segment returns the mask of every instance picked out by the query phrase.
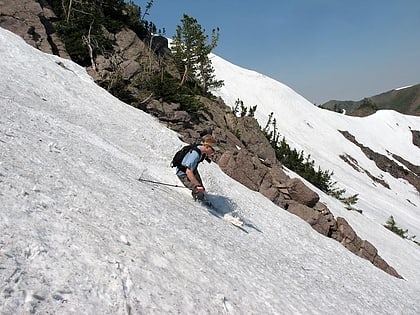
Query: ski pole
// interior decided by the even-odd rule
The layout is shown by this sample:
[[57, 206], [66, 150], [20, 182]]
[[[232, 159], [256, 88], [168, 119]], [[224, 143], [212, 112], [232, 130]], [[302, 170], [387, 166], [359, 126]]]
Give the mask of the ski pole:
[[150, 180], [144, 179], [140, 177], [140, 178], [137, 179], [142, 182], [146, 182], [155, 184], [167, 186], [181, 188], [187, 188], [187, 187], [179, 185], [166, 183]]

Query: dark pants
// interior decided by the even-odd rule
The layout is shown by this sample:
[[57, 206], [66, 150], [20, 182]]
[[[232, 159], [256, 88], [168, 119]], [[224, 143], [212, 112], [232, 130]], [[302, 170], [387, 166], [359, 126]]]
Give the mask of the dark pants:
[[[197, 191], [194, 184], [189, 180], [187, 176], [178, 176], [178, 177], [185, 187], [189, 188], [192, 192], [192, 197], [193, 195], [194, 200], [203, 200], [204, 198], [204, 192], [202, 191]], [[199, 182], [202, 186], [202, 182], [201, 177], [197, 169], [193, 173], [195, 177]]]

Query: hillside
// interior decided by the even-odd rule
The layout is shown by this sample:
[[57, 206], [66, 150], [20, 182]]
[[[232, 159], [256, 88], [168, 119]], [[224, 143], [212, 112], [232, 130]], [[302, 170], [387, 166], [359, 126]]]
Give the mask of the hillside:
[[409, 115], [420, 116], [420, 84], [404, 87], [385, 92], [378, 95], [372, 96], [359, 101], [346, 101], [332, 100], [320, 106], [320, 107], [340, 112], [344, 109], [347, 115], [362, 117], [370, 115], [381, 109], [394, 110], [400, 113]]
[[[375, 266], [398, 278], [416, 279], [418, 275], [406, 270], [406, 265], [394, 257], [395, 246], [389, 244], [388, 237], [399, 238], [382, 226], [390, 215], [394, 216], [398, 224], [409, 231], [409, 237], [414, 237], [419, 231], [419, 216], [415, 213], [419, 204], [418, 138], [420, 131], [418, 119], [399, 114], [392, 111], [381, 111], [367, 119], [348, 119], [344, 116], [318, 109], [288, 87], [263, 75], [237, 67], [216, 56], [212, 56], [218, 77], [226, 82], [225, 87], [213, 92], [222, 98], [204, 97], [198, 98], [203, 107], [195, 111], [185, 110], [183, 102], [154, 99], [150, 91], [142, 90], [141, 79], [145, 65], [149, 71], [158, 71], [163, 61], [171, 72], [170, 62], [162, 58], [167, 51], [167, 39], [154, 36], [153, 42], [140, 40], [130, 29], [109, 35], [109, 39], [113, 38], [114, 51], [119, 51], [118, 65], [114, 65], [114, 57], [97, 56], [94, 67], [86, 68], [94, 81], [107, 89], [122, 100], [157, 117], [164, 125], [176, 131], [167, 135], [147, 119], [140, 118], [131, 110], [126, 111], [120, 103], [109, 102], [109, 107], [98, 108], [95, 96], [96, 88], [79, 87], [81, 94], [89, 97], [82, 100], [75, 93], [62, 97], [62, 91], [45, 80], [43, 86], [27, 84], [22, 78], [12, 81], [34, 87], [34, 95], [46, 103], [52, 97], [57, 101], [72, 105], [70, 109], [57, 110], [40, 104], [37, 110], [44, 111], [59, 121], [71, 119], [71, 124], [64, 127], [63, 132], [73, 135], [82, 151], [97, 156], [104, 156], [99, 165], [95, 165], [95, 159], [77, 161], [67, 150], [67, 146], [61, 146], [55, 141], [48, 142], [48, 152], [62, 156], [68, 153], [68, 159], [81, 168], [76, 170], [66, 161], [62, 163], [51, 161], [51, 154], [35, 153], [35, 157], [25, 148], [36, 152], [28, 143], [19, 141], [15, 151], [5, 147], [5, 167], [1, 174], [6, 174], [5, 189], [11, 191], [14, 196], [14, 187], [20, 187], [9, 178], [8, 169], [36, 170], [30, 174], [44, 171], [36, 168], [36, 163], [43, 165], [42, 159], [47, 161], [45, 169], [50, 169], [49, 165], [56, 165], [59, 170], [54, 171], [64, 178], [71, 178], [71, 185], [75, 187], [89, 187], [87, 195], [77, 188], [71, 198], [51, 188], [63, 186], [55, 177], [50, 175], [51, 181], [45, 181], [44, 189], [49, 192], [43, 195], [27, 213], [37, 213], [39, 209], [56, 208], [65, 208], [75, 200], [78, 213], [86, 213], [85, 203], [96, 212], [95, 219], [99, 218], [100, 225], [90, 229], [93, 220], [86, 220], [87, 226], [83, 226], [81, 231], [71, 221], [70, 226], [85, 242], [84, 233], [99, 233], [110, 227], [110, 222], [118, 221], [117, 230], [124, 230], [121, 226], [130, 226], [127, 230], [114, 238], [127, 246], [133, 246], [128, 236], [129, 229], [137, 240], [139, 235], [135, 225], [123, 215], [123, 224], [114, 217], [107, 207], [118, 208], [113, 201], [106, 198], [112, 190], [99, 188], [88, 178], [96, 172], [101, 184], [111, 184], [117, 195], [123, 190], [131, 192], [123, 197], [132, 200], [133, 189], [126, 187], [126, 180], [121, 183], [113, 178], [114, 168], [112, 164], [120, 159], [141, 168], [140, 176], [159, 181], [173, 183], [173, 174], [169, 175], [167, 165], [150, 166], [150, 161], [170, 158], [174, 151], [173, 145], [181, 146], [179, 139], [190, 142], [197, 141], [204, 133], [212, 133], [221, 141], [223, 150], [215, 158], [221, 169], [213, 164], [205, 166], [209, 197], [227, 212], [237, 213], [245, 217], [247, 235], [269, 232], [260, 227], [268, 227], [261, 216], [274, 220], [273, 231], [290, 234], [277, 219], [279, 215], [266, 209], [265, 202], [260, 203], [261, 194], [273, 202], [269, 207], [277, 206], [277, 210], [286, 210], [299, 216], [315, 230], [340, 242], [343, 247], [368, 260]], [[274, 160], [275, 153], [262, 133], [256, 121], [263, 127], [270, 113], [275, 114], [279, 133], [295, 148], [309, 154], [316, 159], [316, 167], [334, 170], [334, 180], [349, 193], [360, 197], [355, 209], [363, 213], [348, 211], [343, 204], [331, 198]], [[183, 305], [167, 297], [173, 294], [164, 287], [162, 297], [166, 302], [138, 302], [137, 297], [151, 290], [157, 284], [154, 278], [144, 292], [132, 289], [132, 278], [123, 276], [122, 280], [124, 300], [114, 299], [115, 304], [123, 303], [126, 313], [138, 313], [144, 306], [149, 311], [154, 308], [162, 312], [166, 310], [189, 311], [198, 304], [190, 301]], [[179, 211], [179, 194], [172, 192], [179, 190], [155, 185], [136, 183], [144, 188], [152, 186], [150, 193], [141, 191], [149, 203], [135, 199], [140, 216], [147, 217], [142, 211], [150, 211], [149, 224], [162, 214], [161, 209]], [[50, 51], [42, 43], [46, 43], [44, 36], [29, 36], [25, 29], [28, 16], [35, 17], [46, 13], [45, 2], [40, 2], [38, 7], [42, 12], [27, 14], [23, 17], [2, 15], [0, 22], [9, 25], [22, 24], [18, 33], [34, 46], [45, 51]], [[32, 80], [39, 81], [39, 77], [57, 81], [55, 66], [74, 73], [85, 83], [93, 81], [81, 69], [65, 60], [54, 57], [55, 65], [45, 66], [32, 76]], [[224, 312], [233, 313], [258, 309], [259, 303], [248, 308], [242, 305], [236, 308], [225, 294], [217, 294], [216, 304], [200, 306], [200, 310], [210, 309], [216, 313], [222, 305]], [[246, 106], [258, 105], [256, 119], [249, 117], [235, 117], [232, 108], [238, 99], [244, 100]], [[253, 205], [254, 197], [242, 198], [251, 192], [243, 187], [221, 182], [217, 179], [220, 169], [251, 190], [260, 192]], [[178, 226], [188, 226], [188, 232], [196, 231], [197, 220], [204, 219], [199, 215], [192, 218], [189, 224], [178, 217], [167, 216], [163, 219]], [[28, 293], [24, 308], [33, 312], [38, 311], [37, 305], [49, 294]], [[14, 138], [14, 133], [10, 131], [14, 121], [9, 108], [5, 107], [5, 138], [0, 142], [8, 144], [8, 140]], [[267, 300], [270, 305], [265, 311], [274, 314], [281, 304], [291, 310], [296, 308], [296, 301], [289, 305], [274, 296]], [[85, 147], [78, 131], [73, 131], [74, 123], [95, 139], [87, 142], [100, 150]], [[5, 288], [7, 305], [13, 309], [12, 303], [20, 303], [14, 294], [15, 286], [9, 285]], [[164, 225], [164, 231], [148, 230], [152, 235], [144, 245], [148, 248], [157, 239], [162, 239], [161, 233], [168, 233], [168, 225]], [[10, 93], [3, 96], [6, 103], [19, 104], [14, 101], [19, 92], [12, 85], [5, 83], [5, 91], [12, 87]], [[22, 115], [22, 125], [27, 125], [30, 134], [37, 134], [31, 122], [43, 125], [42, 121], [30, 115], [30, 122]], [[19, 257], [13, 243], [5, 239], [2, 244], [7, 244], [7, 257], [13, 257], [18, 261]], [[20, 201], [13, 197], [5, 197], [4, 202], [10, 209], [20, 205]], [[34, 251], [36, 256], [50, 251], [29, 246], [25, 253], [29, 258]], [[138, 147], [135, 142], [128, 134], [138, 135], [139, 131], [147, 147]], [[276, 241], [269, 236], [260, 239], [260, 246], [272, 247]], [[259, 251], [265, 266], [273, 263], [268, 257], [276, 254], [271, 253], [267, 256], [266, 248]], [[5, 214], [6, 221], [19, 224], [26, 221]], [[56, 126], [50, 122], [42, 131], [55, 133]], [[51, 296], [55, 300], [62, 300], [63, 294], [67, 290], [61, 290]], [[157, 244], [158, 250], [168, 247], [169, 238]], [[78, 103], [90, 106], [89, 110], [74, 105], [71, 96], [75, 97]], [[120, 207], [134, 209], [130, 202], [118, 201]], [[195, 254], [188, 253], [185, 257], [177, 255], [177, 259], [197, 259]], [[17, 278], [5, 278], [10, 285], [12, 279], [23, 287], [20, 274]], [[154, 271], [153, 262], [149, 260], [149, 254], [145, 253], [142, 257]], [[211, 296], [208, 286], [203, 286], [202, 298]], [[37, 233], [45, 234], [42, 224], [41, 233], [38, 229], [35, 235], [28, 232], [29, 239], [37, 239]], [[196, 240], [191, 236], [191, 247], [196, 247], [196, 242], [204, 242], [200, 236]], [[58, 132], [60, 141], [71, 145], [71, 141]], [[18, 154], [31, 157], [28, 163], [17, 158]], [[17, 64], [32, 62], [25, 57], [16, 60]], [[214, 227], [225, 222], [209, 214], [210, 218], [216, 219]], [[211, 252], [226, 262], [225, 253]], [[315, 311], [304, 303], [301, 312]], [[9, 77], [13, 77], [14, 62], [10, 62]], [[36, 196], [41, 191], [35, 183], [32, 189]], [[67, 57], [64, 51], [52, 49], [54, 53]], [[137, 160], [132, 149], [140, 151], [140, 161]], [[236, 245], [249, 254], [239, 239]], [[23, 196], [33, 196], [31, 192], [23, 188]], [[164, 199], [159, 202], [150, 202], [158, 195]], [[123, 178], [130, 178], [134, 172], [130, 169]], [[20, 11], [13, 11], [13, 3], [9, 2], [11, 12], [18, 15]], [[62, 85], [71, 89], [72, 83], [65, 81]], [[106, 222], [100, 220], [104, 213], [110, 220]], [[131, 210], [133, 221], [141, 221]], [[168, 257], [158, 253], [156, 259], [160, 260]], [[128, 125], [123, 127], [119, 122], [121, 117]], [[201, 275], [192, 275], [196, 284]], [[203, 210], [202, 206], [188, 204], [189, 206]], [[13, 268], [14, 264], [6, 261], [7, 268]], [[144, 279], [145, 274], [140, 272], [137, 279]], [[76, 215], [71, 218], [78, 222], [82, 219]], [[52, 48], [62, 46], [56, 45], [48, 38]], [[79, 183], [71, 176], [78, 173]], [[144, 132], [144, 128], [153, 130], [153, 134]], [[131, 257], [133, 263], [137, 254], [133, 251]], [[50, 311], [50, 302], [42, 306]], [[92, 132], [87, 125], [97, 125]], [[11, 48], [12, 56], [20, 53]], [[60, 240], [55, 231], [51, 237]], [[134, 125], [143, 127], [131, 127], [129, 115]], [[52, 91], [45, 90], [45, 86], [52, 86]], [[386, 143], [377, 142], [386, 136]], [[398, 253], [410, 262], [405, 253]], [[102, 116], [104, 110], [111, 119]], [[296, 264], [306, 260], [291, 260]], [[235, 305], [241, 304], [235, 295]], [[179, 233], [167, 235], [177, 238]], [[79, 120], [72, 119], [75, 112]], [[102, 196], [102, 200], [98, 205], [98, 196]], [[91, 263], [80, 260], [81, 265]], [[93, 245], [85, 243], [91, 248], [98, 249]], [[242, 268], [236, 275], [244, 274]], [[91, 288], [101, 288], [101, 283]], [[128, 298], [130, 292], [137, 296]], [[218, 279], [213, 272], [211, 279]], [[35, 176], [38, 184], [41, 176]], [[7, 235], [13, 235], [6, 227]], [[335, 261], [336, 256], [326, 258]], [[118, 272], [122, 271], [118, 260]], [[415, 244], [406, 240], [410, 247]], [[104, 170], [102, 164], [113, 174]], [[32, 35], [37, 34], [37, 25]], [[201, 261], [206, 267], [210, 263]], [[126, 169], [123, 162], [120, 169]], [[72, 266], [65, 266], [71, 272]], [[225, 230], [219, 235], [226, 236]], [[246, 199], [246, 207], [241, 201]], [[239, 263], [229, 259], [229, 263]], [[264, 270], [264, 278], [269, 277]], [[297, 293], [301, 288], [293, 288]], [[66, 78], [59, 73], [57, 77]], [[103, 214], [99, 207], [105, 208]], [[29, 98], [29, 103], [36, 101]], [[165, 275], [168, 280], [172, 275]], [[255, 274], [254, 264], [251, 268]], [[109, 130], [104, 132], [101, 127]], [[20, 267], [21, 261], [16, 266]]]
[[[339, 244], [317, 233], [301, 220], [278, 207], [258, 193], [252, 192], [223, 174], [216, 164], [203, 164], [203, 171], [209, 192], [219, 204], [239, 213], [248, 221], [248, 235], [211, 215], [205, 208], [191, 201], [188, 193], [183, 190], [137, 182], [138, 176], [170, 183], [177, 183], [172, 170], [168, 166], [173, 149], [181, 145], [177, 134], [167, 129], [150, 116], [121, 102], [96, 85], [83, 69], [69, 61], [37, 51], [9, 32], [0, 28], [1, 78], [0, 117], [1, 145], [0, 184], [1, 220], [0, 257], [2, 292], [0, 297], [1, 313], [70, 314], [76, 313], [129, 314], [207, 313], [212, 314], [275, 313], [335, 314], [345, 309], [354, 314], [376, 313], [385, 314], [401, 313], [416, 314], [420, 311], [418, 300], [420, 254], [417, 246], [398, 237], [364, 216], [350, 214], [360, 234], [374, 234], [373, 241], [382, 254], [403, 276], [405, 280], [397, 279], [372, 266], [369, 262], [354, 255]], [[343, 206], [323, 194], [323, 198], [336, 211]]]
[[[355, 207], [363, 210], [363, 214], [373, 219], [379, 224], [383, 224], [392, 213], [399, 217], [400, 224], [409, 230], [412, 235], [420, 235], [418, 209], [420, 203], [418, 187], [418, 171], [414, 168], [407, 173], [415, 174], [416, 182], [414, 186], [392, 174], [375, 159], [374, 152], [378, 153], [382, 159], [390, 158], [387, 162], [388, 168], [394, 163], [400, 164], [393, 155], [399, 156], [414, 165], [420, 165], [419, 147], [413, 143], [416, 130], [420, 130], [420, 117], [403, 115], [393, 111], [379, 111], [374, 115], [363, 118], [351, 117], [315, 107], [307, 100], [283, 84], [263, 75], [232, 64], [215, 55], [212, 60], [218, 77], [225, 77], [225, 86], [215, 92], [232, 107], [239, 96], [247, 106], [258, 106], [255, 115], [261, 126], [266, 125], [270, 113], [274, 113], [280, 135], [296, 149], [310, 155], [322, 169], [334, 170], [334, 179], [338, 181], [338, 185], [346, 189], [348, 194], [359, 194], [359, 201]], [[344, 137], [342, 131], [346, 131], [355, 137], [358, 142], [373, 152], [366, 153], [358, 146]], [[347, 217], [343, 212], [332, 212], [336, 215]], [[237, 79], [246, 77], [246, 80]]]

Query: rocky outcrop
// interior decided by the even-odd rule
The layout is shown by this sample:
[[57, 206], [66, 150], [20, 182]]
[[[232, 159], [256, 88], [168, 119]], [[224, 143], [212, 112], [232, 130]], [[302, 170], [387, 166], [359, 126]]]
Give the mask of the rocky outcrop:
[[412, 141], [414, 145], [420, 148], [420, 131], [416, 130], [411, 130], [412, 134]]
[[[147, 43], [141, 41], [135, 33], [128, 29], [124, 29], [116, 34], [107, 33], [107, 37], [115, 44], [113, 46], [114, 50], [105, 54], [95, 56], [94, 64], [87, 67], [87, 71], [99, 85], [107, 87], [112, 86], [116, 80], [122, 80], [125, 84], [129, 84], [132, 79], [141, 74], [154, 71], [159, 68], [159, 62], [156, 58], [155, 54], [162, 56], [168, 51], [168, 43], [167, 39], [161, 36], [152, 36], [147, 39]], [[54, 24], [58, 20], [47, 0], [22, 0], [18, 1], [10, 0], [0, 0], [0, 27], [4, 28], [22, 37], [27, 43], [40, 50], [46, 53], [57, 55], [64, 58], [71, 59], [65, 48], [63, 41], [57, 35]], [[132, 92], [133, 96], [140, 93], [135, 88]]]
[[226, 127], [234, 133], [235, 133], [241, 142], [242, 147], [244, 147], [258, 157], [263, 163], [271, 165], [276, 163], [276, 158], [274, 150], [272, 150], [270, 145], [263, 133], [262, 133], [259, 125], [256, 119], [247, 116], [243, 117], [236, 117], [231, 111], [227, 111], [224, 119], [226, 123]]
[[[103, 55], [98, 55], [93, 62], [96, 64], [87, 68], [88, 72], [94, 79], [94, 80], [102, 85], [106, 82], [110, 82], [116, 79], [117, 77], [128, 83], [139, 75], [145, 72], [152, 72], [158, 69], [158, 63], [151, 48], [147, 45], [131, 30], [127, 29], [124, 29], [115, 34], [108, 33], [108, 37], [113, 43], [113, 52]], [[167, 46], [167, 39], [159, 36], [159, 43], [165, 41]], [[162, 49], [158, 47], [157, 49]]]
[[411, 164], [400, 157], [393, 155], [393, 157], [403, 163], [407, 167], [405, 168], [398, 164], [393, 160], [383, 155], [378, 153], [358, 142], [354, 136], [347, 131], [342, 131], [338, 130], [345, 138], [353, 143], [359, 147], [366, 156], [368, 158], [374, 161], [378, 168], [383, 171], [387, 172], [396, 178], [401, 178], [406, 180], [416, 188], [419, 193], [420, 191], [420, 180], [419, 167]]
[[18, 1], [10, 0], [0, 0], [0, 27], [4, 28], [22, 37], [27, 43], [44, 52], [60, 56], [64, 58], [69, 58], [63, 43], [56, 34], [53, 23], [56, 19], [56, 16], [46, 1], [42, 0], [37, 1], [33, 0], [22, 0]]
[[326, 206], [322, 204], [318, 205], [319, 209], [309, 207], [299, 203], [293, 201], [289, 203], [288, 211], [298, 216], [311, 225], [311, 227], [321, 234], [322, 234], [331, 238], [332, 232], [336, 230], [336, 222], [333, 216]]
[[374, 176], [367, 170], [361, 167], [356, 159], [347, 154], [343, 154], [339, 156], [344, 162], [345, 162], [349, 165], [355, 170], [362, 173], [366, 174], [373, 182], [378, 183], [385, 187], [385, 188], [390, 189], [390, 187], [388, 183], [384, 180], [380, 178]]
[[240, 182], [251, 190], [258, 191], [261, 181], [261, 179], [265, 177], [267, 171], [265, 167], [262, 167], [262, 163], [256, 156], [251, 154], [245, 149], [242, 149], [237, 151], [228, 151], [224, 153], [219, 160], [218, 163], [222, 170], [228, 175], [239, 182]]
[[348, 249], [359, 256], [368, 260], [374, 265], [379, 268], [392, 275], [398, 278], [402, 278], [395, 269], [386, 263], [386, 261], [379, 256], [376, 248], [369, 242], [365, 240], [361, 240], [356, 234], [349, 224], [344, 218], [338, 217], [337, 220], [337, 229], [336, 234], [334, 238], [342, 244]]
[[319, 196], [305, 185], [304, 185], [302, 181], [296, 178], [294, 178], [287, 181], [287, 187], [289, 196], [294, 200], [299, 203], [306, 206], [311, 208], [315, 206], [319, 200]]
[[245, 149], [235, 151], [226, 151], [220, 158], [218, 163], [224, 172], [249, 188], [253, 190], [258, 191], [275, 203], [304, 220], [315, 230], [321, 234], [336, 240], [352, 252], [357, 255], [368, 260], [377, 267], [398, 278], [402, 278], [395, 269], [386, 263], [379, 255], [375, 247], [367, 241], [360, 238], [351, 227], [346, 220], [340, 217], [336, 219], [325, 204], [319, 202], [319, 196], [311, 190], [300, 180], [296, 178], [291, 179], [284, 172], [279, 165], [275, 163], [267, 166], [253, 154]]

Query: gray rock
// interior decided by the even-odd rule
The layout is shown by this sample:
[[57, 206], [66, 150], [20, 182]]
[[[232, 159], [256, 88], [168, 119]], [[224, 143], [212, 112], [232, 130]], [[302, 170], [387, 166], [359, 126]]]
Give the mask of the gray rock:
[[30, 45], [44, 52], [57, 55], [66, 58], [70, 58], [65, 49], [64, 43], [59, 38], [56, 33], [52, 21], [57, 18], [45, 0], [36, 1], [34, 0], [22, 0], [18, 1], [12, 0], [1, 0], [0, 23], [0, 27], [4, 28], [22, 37]]

